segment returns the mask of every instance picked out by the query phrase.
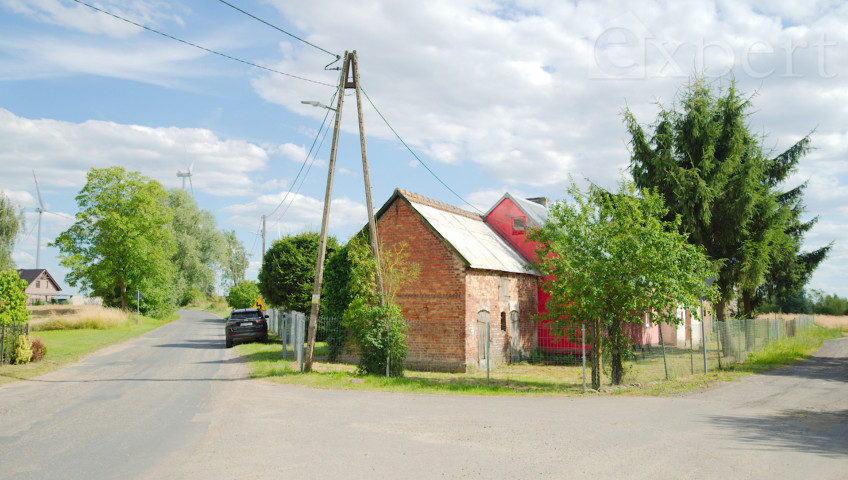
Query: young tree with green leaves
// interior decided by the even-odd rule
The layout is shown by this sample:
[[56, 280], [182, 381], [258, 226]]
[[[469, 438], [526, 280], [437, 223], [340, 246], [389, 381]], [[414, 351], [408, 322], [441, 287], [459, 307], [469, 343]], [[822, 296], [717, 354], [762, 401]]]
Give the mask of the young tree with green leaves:
[[382, 375], [386, 373], [388, 360], [389, 374], [395, 377], [402, 377], [407, 353], [406, 336], [407, 327], [403, 319], [402, 309], [395, 303], [395, 295], [402, 286], [414, 281], [418, 274], [418, 266], [410, 263], [402, 245], [393, 250], [381, 247], [380, 251], [382, 274], [384, 280], [383, 299], [378, 296], [376, 285], [377, 264], [373, 257], [368, 236], [363, 233], [351, 239], [347, 246], [350, 269], [348, 289], [351, 301], [344, 314], [344, 326], [353, 334], [353, 338], [359, 348], [360, 360], [357, 369], [357, 373]]
[[240, 281], [245, 280], [245, 273], [247, 266], [247, 260], [248, 256], [243, 245], [237, 237], [236, 232], [232, 230], [224, 233], [224, 263], [221, 268], [221, 274], [222, 284], [226, 287], [236, 286]]
[[[260, 284], [260, 289], [265, 299], [269, 304], [301, 312], [308, 313], [311, 309], [311, 300], [320, 238], [318, 232], [306, 232], [291, 236], [286, 236], [272, 244], [271, 248], [266, 251], [258, 277]], [[327, 239], [327, 258], [331, 257], [333, 252], [338, 249], [337, 240], [332, 236]]]
[[542, 275], [542, 288], [552, 296], [547, 304], [548, 313], [544, 319], [552, 319], [555, 328], [562, 332], [573, 332], [585, 323], [591, 338], [591, 388], [599, 389], [601, 381], [601, 353], [603, 346], [610, 349], [612, 384], [620, 384], [623, 376], [623, 362], [629, 342], [624, 330], [627, 324], [643, 325], [645, 312], [651, 312], [654, 321], [675, 325], [679, 322], [674, 311], [679, 306], [692, 310], [697, 308], [701, 296], [712, 296], [703, 279], [711, 276], [710, 264], [701, 247], [687, 243], [687, 235], [680, 233], [680, 217], [667, 220], [668, 210], [661, 195], [655, 190], [638, 190], [631, 182], [620, 181], [618, 193], [610, 193], [592, 184], [584, 194], [573, 182], [569, 191], [575, 202], [556, 201], [550, 209], [547, 224], [528, 232], [528, 238], [538, 242], [536, 268]]
[[168, 194], [169, 205], [173, 213], [172, 227], [176, 247], [171, 258], [175, 269], [174, 294], [179, 305], [187, 305], [198, 292], [208, 297], [215, 293], [216, 273], [219, 267], [225, 263], [226, 245], [224, 236], [217, 228], [215, 218], [209, 211], [200, 209], [195, 201], [184, 189], [173, 189]]
[[15, 243], [19, 234], [25, 227], [25, 220], [23, 215], [7, 196], [2, 192], [0, 192], [0, 270], [3, 270], [15, 267], [12, 257]]
[[734, 298], [737, 289], [750, 293], [764, 282], [772, 266], [780, 238], [788, 227], [779, 202], [781, 193], [777, 188], [787, 177], [808, 150], [809, 138], [805, 137], [785, 152], [772, 158], [764, 154], [759, 136], [752, 133], [746, 123], [751, 101], [740, 94], [732, 81], [726, 91], [715, 92], [704, 78], [695, 78], [671, 108], [662, 107], [649, 137], [630, 110], [624, 111], [624, 120], [631, 137], [631, 171], [636, 185], [641, 188], [655, 188], [662, 194], [670, 209], [669, 216], [681, 215], [681, 230], [687, 234], [691, 243], [703, 246], [718, 268], [717, 284], [722, 298], [715, 304], [718, 320], [727, 320], [727, 303]]
[[79, 287], [103, 298], [106, 305], [128, 309], [136, 306], [134, 295], [139, 290], [144, 297], [139, 308], [148, 314], [160, 316], [174, 310], [174, 300], [172, 291], [174, 242], [171, 225], [172, 212], [168, 205], [168, 196], [161, 184], [136, 172], [128, 172], [119, 166], [92, 170], [87, 175], [87, 182], [76, 198], [79, 208], [74, 225], [59, 235], [52, 244], [60, 249], [61, 264], [70, 270], [65, 280], [71, 285]]
[[30, 313], [26, 308], [27, 296], [26, 298], [25, 290], [28, 284], [25, 280], [21, 279], [17, 271], [13, 269], [0, 270], [0, 325], [4, 326], [19, 323], [26, 323], [29, 319]]
[[249, 308], [253, 305], [256, 300], [260, 295], [260, 291], [256, 282], [247, 280], [243, 280], [236, 285], [230, 288], [227, 298], [227, 302], [229, 306], [236, 309]]

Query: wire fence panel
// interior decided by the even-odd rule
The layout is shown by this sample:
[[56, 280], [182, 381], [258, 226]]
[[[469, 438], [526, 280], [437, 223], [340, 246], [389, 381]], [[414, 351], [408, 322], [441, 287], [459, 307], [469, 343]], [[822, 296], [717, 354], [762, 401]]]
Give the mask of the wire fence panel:
[[[406, 321], [408, 354], [403, 368], [411, 375], [441, 379], [452, 373], [463, 373], [469, 376], [516, 388], [537, 384], [579, 389], [590, 369], [588, 340], [582, 340], [580, 327], [563, 338], [543, 323], [519, 349], [497, 322], [479, 321], [481, 332], [469, 327], [464, 336], [445, 326], [435, 327], [434, 322]], [[792, 320], [776, 319], [742, 320], [700, 323], [694, 317], [678, 326], [650, 324], [644, 325], [629, 325], [625, 332], [632, 344], [624, 358], [625, 383], [646, 383], [703, 374], [743, 362], [754, 352], [775, 341], [794, 336], [814, 324], [812, 316], [802, 316]], [[313, 356], [314, 362], [353, 367], [359, 360], [358, 350], [340, 319], [322, 317], [318, 319]], [[284, 346], [284, 359], [296, 360], [298, 347], [302, 348], [306, 340], [307, 321], [296, 327], [295, 317], [301, 313], [269, 309], [269, 330], [279, 336]], [[608, 348], [603, 354], [604, 379], [610, 376]], [[582, 367], [584, 350], [587, 364], [585, 374]], [[476, 337], [478, 333], [487, 334], [483, 341]], [[471, 341], [467, 337], [469, 332], [475, 335]]]

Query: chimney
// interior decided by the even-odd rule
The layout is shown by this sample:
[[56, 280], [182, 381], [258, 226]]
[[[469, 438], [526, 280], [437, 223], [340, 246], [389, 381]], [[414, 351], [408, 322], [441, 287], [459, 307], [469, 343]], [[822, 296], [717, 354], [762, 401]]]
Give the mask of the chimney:
[[550, 200], [546, 197], [537, 197], [533, 198], [527, 198], [527, 200], [541, 205], [546, 208], [549, 208]]

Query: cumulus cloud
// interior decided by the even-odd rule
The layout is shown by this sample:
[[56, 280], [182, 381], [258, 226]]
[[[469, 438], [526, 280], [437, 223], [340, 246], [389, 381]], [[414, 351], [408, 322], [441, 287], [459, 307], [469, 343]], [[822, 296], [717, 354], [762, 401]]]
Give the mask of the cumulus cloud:
[[256, 174], [266, 168], [269, 154], [260, 147], [242, 140], [221, 139], [208, 130], [194, 128], [150, 127], [92, 120], [80, 123], [43, 119], [26, 119], [0, 107], [0, 142], [5, 146], [0, 151], [0, 177], [17, 185], [30, 185], [33, 169], [37, 173], [42, 187], [83, 187], [88, 169], [122, 166], [157, 180], [168, 188], [182, 186], [182, 180], [176, 176], [177, 171], [186, 171], [188, 166], [193, 165], [192, 182], [194, 189], [218, 195], [234, 196], [251, 194], [257, 180]]

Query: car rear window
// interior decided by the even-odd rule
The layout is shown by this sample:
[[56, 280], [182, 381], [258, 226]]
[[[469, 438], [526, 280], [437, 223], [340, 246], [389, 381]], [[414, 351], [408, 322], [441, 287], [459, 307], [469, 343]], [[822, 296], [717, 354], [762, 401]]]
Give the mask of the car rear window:
[[261, 318], [259, 312], [255, 311], [250, 312], [233, 312], [230, 317], [230, 318], [235, 320], [239, 319], [256, 318]]

